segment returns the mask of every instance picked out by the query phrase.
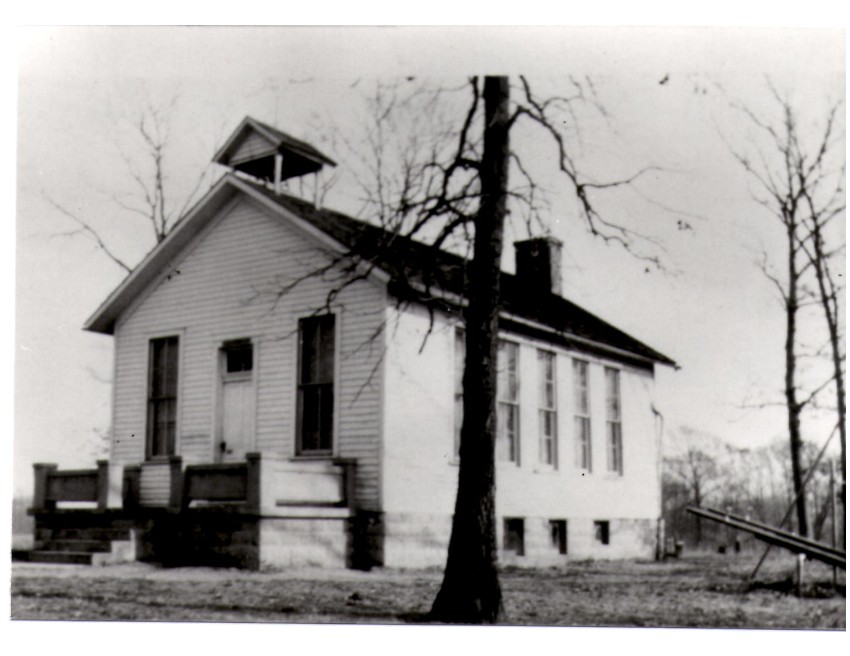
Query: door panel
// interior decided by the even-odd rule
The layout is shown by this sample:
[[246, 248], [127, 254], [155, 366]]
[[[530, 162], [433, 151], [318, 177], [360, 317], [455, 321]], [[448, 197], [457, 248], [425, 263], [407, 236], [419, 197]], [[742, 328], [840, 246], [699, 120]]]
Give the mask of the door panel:
[[245, 453], [251, 450], [253, 443], [253, 426], [254, 404], [253, 381], [249, 378], [241, 380], [222, 380], [222, 404], [220, 450], [220, 457], [222, 462], [244, 461]]

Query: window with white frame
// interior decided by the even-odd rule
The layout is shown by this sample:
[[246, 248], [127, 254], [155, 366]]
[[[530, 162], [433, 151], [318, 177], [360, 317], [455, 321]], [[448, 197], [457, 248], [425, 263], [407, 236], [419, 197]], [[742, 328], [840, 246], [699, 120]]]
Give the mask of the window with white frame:
[[606, 420], [608, 461], [608, 471], [623, 475], [623, 454], [621, 408], [620, 373], [616, 368], [605, 367], [606, 391]]
[[540, 462], [546, 465], [557, 466], [557, 422], [555, 378], [556, 374], [556, 361], [554, 353], [538, 349], [539, 403], [538, 417], [539, 433], [539, 454]]
[[574, 413], [575, 441], [575, 463], [577, 468], [590, 472], [592, 468], [591, 431], [589, 393], [589, 366], [587, 362], [582, 360], [573, 360]]
[[148, 399], [147, 408], [146, 455], [148, 459], [176, 454], [177, 403], [178, 389], [179, 338], [175, 336], [162, 338], [152, 339], [149, 344]]
[[463, 422], [463, 377], [465, 365], [465, 353], [466, 349], [465, 340], [465, 332], [461, 329], [456, 329], [454, 336], [454, 447], [453, 454], [455, 458], [459, 457], [461, 431]]
[[301, 455], [324, 455], [331, 454], [333, 449], [334, 371], [335, 349], [335, 318], [332, 313], [299, 320], [299, 368], [297, 394], [298, 401], [297, 412], [297, 431], [296, 454]]
[[497, 361], [498, 375], [497, 379], [498, 417], [496, 448], [496, 457], [500, 460], [519, 464], [519, 439], [520, 435], [519, 420], [519, 345], [512, 342], [501, 340], [498, 346], [498, 357]]

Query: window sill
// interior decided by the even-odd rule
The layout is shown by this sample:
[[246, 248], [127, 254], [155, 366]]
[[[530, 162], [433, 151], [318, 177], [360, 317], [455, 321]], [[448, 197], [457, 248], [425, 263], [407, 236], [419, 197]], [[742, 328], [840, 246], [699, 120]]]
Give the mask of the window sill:
[[161, 455], [147, 456], [142, 463], [147, 464], [167, 464], [174, 461], [178, 459], [182, 459], [182, 457], [173, 453], [172, 455]]
[[301, 454], [292, 456], [288, 459], [291, 461], [306, 461], [329, 460], [333, 460], [337, 457], [331, 453], [323, 453], [321, 454]]

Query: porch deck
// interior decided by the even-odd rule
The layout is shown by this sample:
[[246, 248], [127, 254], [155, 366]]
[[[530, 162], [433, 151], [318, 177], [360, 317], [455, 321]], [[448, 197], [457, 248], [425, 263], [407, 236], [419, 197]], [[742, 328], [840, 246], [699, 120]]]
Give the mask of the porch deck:
[[[15, 554], [16, 560], [100, 564], [138, 559], [172, 565], [218, 565], [253, 569], [302, 564], [349, 566], [355, 560], [353, 535], [357, 517], [354, 499], [355, 462], [346, 460], [324, 461], [296, 461], [251, 452], [242, 463], [183, 465], [180, 456], [123, 468], [102, 460], [94, 470], [60, 471], [52, 464], [35, 464], [35, 497], [29, 513], [35, 517], [35, 549]], [[165, 481], [166, 495], [151, 493], [164, 487], [150, 484], [151, 480]]]

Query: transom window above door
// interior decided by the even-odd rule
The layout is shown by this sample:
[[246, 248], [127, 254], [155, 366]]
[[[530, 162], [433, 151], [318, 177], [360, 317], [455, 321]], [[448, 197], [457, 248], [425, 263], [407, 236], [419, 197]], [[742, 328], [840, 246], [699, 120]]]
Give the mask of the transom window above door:
[[245, 372], [249, 372], [253, 370], [253, 346], [249, 339], [242, 339], [238, 340], [234, 340], [224, 343], [223, 348], [225, 355], [225, 372], [228, 374]]

